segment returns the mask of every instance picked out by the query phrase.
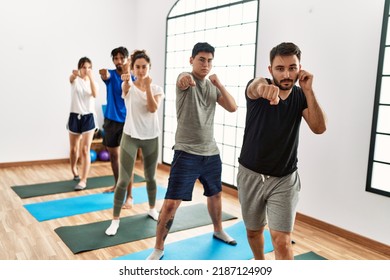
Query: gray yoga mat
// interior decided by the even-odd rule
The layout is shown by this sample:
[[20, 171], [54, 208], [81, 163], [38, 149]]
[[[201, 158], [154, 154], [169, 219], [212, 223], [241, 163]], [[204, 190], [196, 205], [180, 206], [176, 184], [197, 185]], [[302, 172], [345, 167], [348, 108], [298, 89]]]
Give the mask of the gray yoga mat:
[[[152, 237], [156, 235], [156, 221], [152, 219], [145, 213], [127, 217], [121, 218], [120, 223], [120, 228], [115, 236], [107, 236], [104, 231], [109, 227], [111, 220], [73, 226], [67, 226], [56, 228], [55, 231], [58, 235], [74, 254], [78, 253], [112, 246]], [[212, 224], [211, 218], [209, 216], [206, 204], [196, 204], [188, 206], [182, 206], [177, 210], [173, 224], [171, 228], [170, 232], [174, 232]], [[222, 216], [222, 221], [224, 221], [238, 218], [223, 211]]]
[[[19, 197], [24, 198], [34, 197], [47, 195], [61, 193], [73, 192], [77, 182], [73, 180], [68, 180], [66, 181], [60, 181], [43, 183], [27, 185], [19, 185], [11, 187], [14, 191]], [[94, 177], [88, 178], [87, 183], [87, 189], [92, 189], [104, 187], [108, 187], [114, 185], [115, 181], [113, 175], [105, 176]], [[143, 182], [145, 181], [144, 177], [134, 174], [134, 183]]]

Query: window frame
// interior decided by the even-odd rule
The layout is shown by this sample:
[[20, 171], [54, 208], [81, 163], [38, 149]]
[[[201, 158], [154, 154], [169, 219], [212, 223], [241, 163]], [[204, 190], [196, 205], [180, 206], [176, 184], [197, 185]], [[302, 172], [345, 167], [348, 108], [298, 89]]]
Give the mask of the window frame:
[[[378, 131], [378, 123], [379, 113], [382, 106], [390, 106], [390, 104], [382, 103], [381, 102], [382, 82], [384, 77], [390, 77], [390, 73], [384, 74], [385, 57], [386, 49], [390, 52], [390, 43], [387, 45], [386, 43], [390, 38], [387, 37], [389, 27], [390, 9], [390, 0], [385, 0], [383, 19], [378, 64], [374, 104], [371, 133], [369, 156], [368, 166], [366, 187], [366, 191], [369, 192], [385, 196], [390, 197], [390, 191], [380, 188], [373, 186], [373, 179], [375, 179], [374, 173], [376, 164], [381, 165], [390, 166], [390, 162], [378, 160], [375, 159], [375, 155], [378, 151], [377, 138], [378, 135], [388, 137], [390, 138], [390, 133], [384, 133]], [[390, 184], [390, 180], [388, 180], [388, 184]]]

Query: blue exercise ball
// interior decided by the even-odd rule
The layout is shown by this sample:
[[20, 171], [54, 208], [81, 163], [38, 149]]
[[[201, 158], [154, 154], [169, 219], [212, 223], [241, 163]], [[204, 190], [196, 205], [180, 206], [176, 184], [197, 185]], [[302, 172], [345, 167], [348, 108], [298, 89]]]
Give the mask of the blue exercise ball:
[[95, 150], [91, 149], [90, 152], [90, 154], [91, 162], [95, 162], [97, 159], [97, 154]]

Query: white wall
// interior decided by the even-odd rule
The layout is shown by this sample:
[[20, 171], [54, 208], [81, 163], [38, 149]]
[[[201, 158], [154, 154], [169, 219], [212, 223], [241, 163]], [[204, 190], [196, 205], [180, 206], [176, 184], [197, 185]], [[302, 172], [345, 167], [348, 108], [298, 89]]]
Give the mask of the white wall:
[[133, 47], [129, 18], [134, 18], [135, 12], [126, 0], [78, 0], [61, 1], [39, 0], [32, 1], [26, 0], [5, 1], [1, 0], [0, 19], [0, 80], [0, 116], [1, 146], [0, 162], [13, 162], [68, 158], [69, 140], [65, 126], [69, 112], [70, 96], [69, 77], [73, 68], [77, 70], [77, 64], [80, 57], [87, 56], [91, 58], [96, 79], [99, 81], [100, 95], [96, 103], [97, 111], [101, 119], [101, 104], [105, 103], [105, 86], [98, 74], [98, 68], [114, 68], [110, 54], [112, 49], [124, 44], [130, 51]]
[[[270, 48], [283, 41], [293, 41], [302, 48], [302, 66], [315, 75], [314, 87], [319, 100], [328, 116], [328, 131], [323, 135], [318, 136], [311, 133], [305, 124], [302, 125], [299, 155], [299, 169], [302, 182], [301, 200], [298, 208], [299, 212], [383, 243], [390, 245], [390, 198], [366, 192], [365, 188], [376, 74], [384, 1], [358, 0], [260, 0], [260, 10], [257, 75], [268, 76], [268, 56]], [[69, 91], [68, 76], [77, 63], [80, 56], [87, 55], [93, 60], [95, 69], [112, 66], [110, 51], [120, 45], [126, 45], [130, 51], [138, 47], [148, 50], [152, 60], [152, 78], [155, 83], [164, 85], [165, 43], [165, 25], [167, 14], [176, 0], [157, 1], [153, 0], [111, 0], [58, 1], [38, 0], [33, 4], [28, 0], [7, 1], [6, 9], [0, 9], [0, 66], [0, 117], [1, 145], [0, 163], [64, 158], [68, 157], [68, 141], [65, 126], [69, 104]], [[100, 82], [101, 94], [99, 105], [105, 100], [105, 85]]]

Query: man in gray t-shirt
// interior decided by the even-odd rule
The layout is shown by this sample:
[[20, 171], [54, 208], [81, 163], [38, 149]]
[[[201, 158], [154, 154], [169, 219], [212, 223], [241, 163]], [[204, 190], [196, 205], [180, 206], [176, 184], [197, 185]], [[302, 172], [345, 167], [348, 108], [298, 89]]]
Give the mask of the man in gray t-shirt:
[[221, 94], [217, 87], [213, 85], [211, 81], [206, 79], [200, 80], [191, 73], [182, 73], [177, 80], [179, 81], [181, 77], [186, 77], [195, 82], [195, 86], [182, 90], [178, 86], [176, 93], [177, 130], [176, 131], [174, 150], [182, 150], [188, 153], [207, 156], [219, 154], [219, 151], [214, 138], [214, 118], [216, 105], [217, 101]]
[[214, 47], [206, 43], [198, 43], [194, 46], [190, 60], [192, 67], [192, 73], [184, 72], [178, 76], [176, 84], [176, 94], [177, 128], [174, 147], [175, 152], [171, 167], [168, 187], [163, 205], [158, 219], [154, 251], [149, 255], [148, 260], [160, 260], [164, 254], [164, 242], [172, 225], [176, 211], [182, 201], [191, 201], [194, 185], [197, 178], [203, 184], [204, 194], [207, 198], [209, 213], [214, 226], [214, 237], [231, 245], [237, 245], [236, 241], [223, 230], [221, 218], [222, 208], [221, 195], [222, 187], [221, 180], [222, 164], [214, 137], [214, 116], [217, 103], [230, 112], [235, 112], [237, 108], [236, 102], [219, 80], [217, 75], [213, 74], [206, 78], [211, 69], [214, 56]]

